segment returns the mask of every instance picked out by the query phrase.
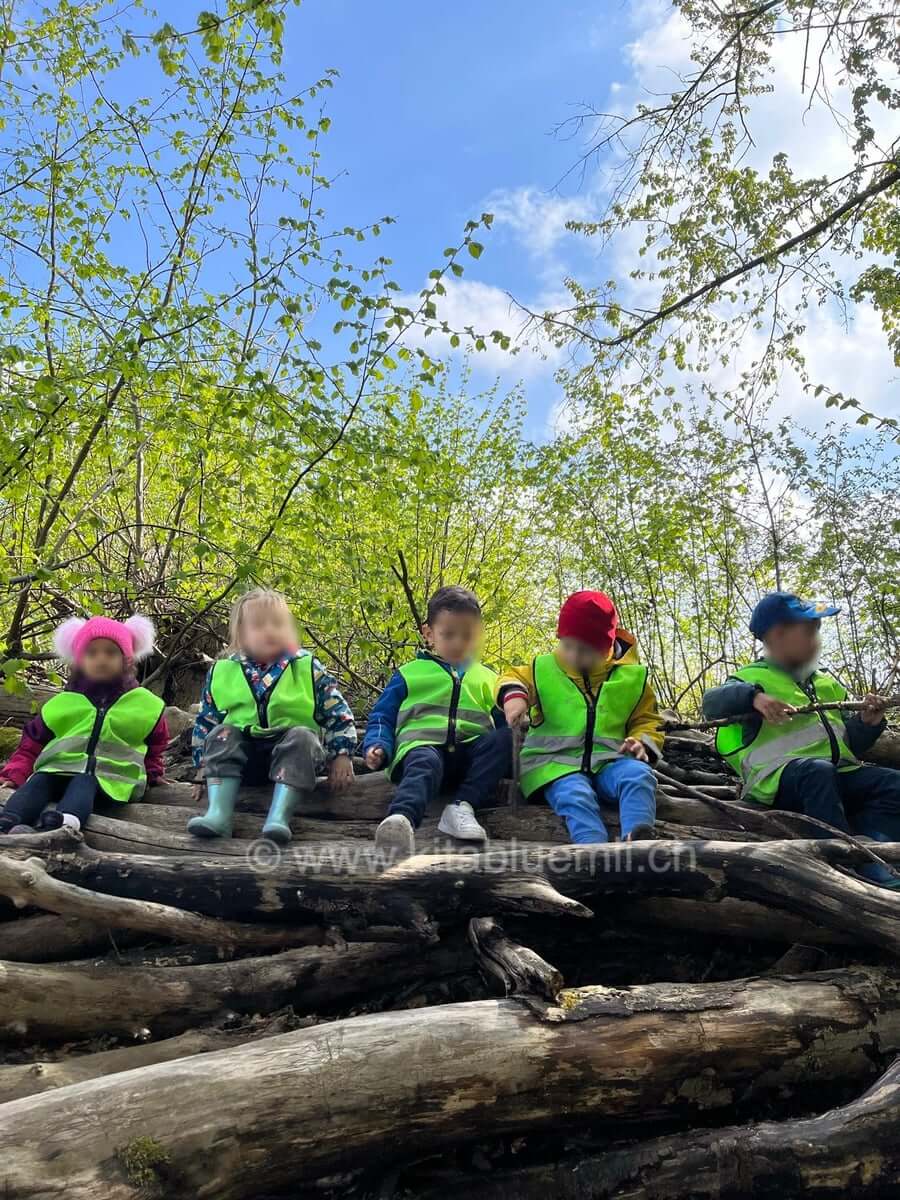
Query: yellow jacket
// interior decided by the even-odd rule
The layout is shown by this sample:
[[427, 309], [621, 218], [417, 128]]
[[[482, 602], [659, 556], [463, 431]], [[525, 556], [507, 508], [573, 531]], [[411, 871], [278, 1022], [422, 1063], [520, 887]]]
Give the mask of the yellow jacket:
[[[559, 656], [558, 649], [553, 651], [560, 666], [583, 693], [587, 694], [587, 687], [594, 693], [603, 684], [614, 666], [622, 664], [634, 664], [640, 662], [634, 637], [622, 628], [617, 631], [617, 639], [610, 657], [599, 665], [587, 680], [587, 686], [583, 676], [566, 665]], [[629, 721], [626, 735], [642, 740], [658, 753], [662, 750], [664, 738], [655, 696], [649, 682]], [[501, 673], [497, 687], [498, 704], [502, 707], [505, 693], [523, 689], [527, 692], [529, 705], [533, 707], [537, 699], [534, 684], [532, 663], [512, 667]]]

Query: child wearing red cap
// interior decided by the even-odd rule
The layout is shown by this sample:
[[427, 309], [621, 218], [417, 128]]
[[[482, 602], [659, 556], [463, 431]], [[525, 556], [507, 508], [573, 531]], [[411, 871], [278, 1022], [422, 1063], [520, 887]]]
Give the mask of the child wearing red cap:
[[[26, 724], [18, 747], [0, 773], [0, 787], [15, 789], [0, 814], [0, 834], [46, 831], [66, 825], [78, 831], [90, 815], [98, 792], [121, 803], [140, 796], [147, 785], [162, 781], [164, 771], [162, 755], [169, 740], [162, 699], [137, 684], [133, 671], [133, 663], [151, 653], [155, 632], [149, 619], [136, 615], [122, 622], [103, 616], [69, 619], [58, 628], [53, 639], [57, 654], [74, 667], [67, 688], [47, 701], [39, 714]], [[55, 811], [46, 807], [56, 801]]]
[[521, 754], [521, 785], [526, 798], [542, 794], [555, 812], [565, 818], [572, 842], [583, 844], [608, 842], [609, 835], [600, 810], [601, 801], [619, 806], [621, 837], [629, 840], [653, 836], [656, 807], [656, 782], [649, 763], [659, 757], [663, 738], [656, 701], [648, 680], [647, 668], [640, 664], [632, 635], [618, 627], [617, 611], [609, 597], [600, 591], [579, 591], [568, 598], [560, 611], [557, 632], [559, 641], [553, 652], [537, 656], [529, 666], [511, 668], [499, 680], [498, 698], [510, 726], [528, 726]]

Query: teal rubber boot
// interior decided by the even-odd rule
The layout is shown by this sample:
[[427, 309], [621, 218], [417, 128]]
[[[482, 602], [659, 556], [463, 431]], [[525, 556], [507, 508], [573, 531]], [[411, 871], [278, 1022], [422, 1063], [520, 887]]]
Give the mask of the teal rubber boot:
[[232, 823], [240, 786], [240, 780], [236, 778], [227, 778], [222, 780], [208, 781], [207, 786], [207, 809], [204, 815], [192, 818], [187, 825], [188, 832], [195, 836], [205, 838], [230, 837], [232, 833]]
[[292, 835], [290, 820], [303, 794], [297, 789], [283, 783], [277, 783], [274, 788], [272, 800], [261, 835], [281, 846], [290, 842]]

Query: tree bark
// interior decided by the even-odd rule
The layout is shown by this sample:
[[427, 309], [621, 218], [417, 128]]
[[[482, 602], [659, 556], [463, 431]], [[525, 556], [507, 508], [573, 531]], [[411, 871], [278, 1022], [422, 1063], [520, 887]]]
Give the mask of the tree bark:
[[554, 1002], [563, 985], [562, 974], [532, 950], [517, 943], [508, 937], [499, 922], [492, 918], [476, 918], [469, 922], [468, 936], [484, 976], [495, 985], [499, 982], [504, 995], [523, 994]]
[[146, 939], [146, 935], [123, 930], [111, 931], [108, 925], [91, 921], [64, 918], [50, 913], [41, 913], [0, 922], [0, 960], [40, 963], [79, 958], [90, 954], [112, 950], [116, 946], [129, 946]]
[[774, 1195], [785, 1200], [805, 1196], [882, 1200], [895, 1194], [900, 1171], [900, 1142], [896, 1136], [900, 1119], [900, 1062], [896, 1061], [860, 1099], [817, 1117], [673, 1135], [606, 1152], [518, 1170], [501, 1170], [418, 1192], [419, 1200], [466, 1200], [475, 1194], [481, 1200], [605, 1200], [627, 1196], [629, 1200], [765, 1200]]
[[325, 1011], [356, 996], [389, 990], [408, 981], [432, 978], [461, 967], [465, 960], [458, 950], [440, 946], [427, 951], [411, 945], [350, 944], [341, 948], [307, 947], [272, 956], [193, 966], [141, 968], [108, 964], [43, 965], [0, 963], [0, 1037], [8, 1040], [67, 1039], [107, 1033], [142, 1040], [173, 1035], [205, 1020], [233, 1012], [249, 1014], [271, 1012], [290, 1003], [299, 1012]]
[[[583, 901], [606, 895], [671, 896], [718, 904], [725, 898], [765, 905], [772, 912], [772, 940], [797, 941], [793, 924], [788, 937], [778, 933], [780, 912], [898, 955], [900, 951], [900, 894], [866, 883], [847, 872], [861, 854], [842, 841], [793, 841], [749, 843], [656, 841], [594, 846], [527, 846], [469, 854], [418, 855], [384, 872], [372, 848], [355, 848], [349, 857], [331, 857], [322, 847], [290, 849], [273, 860], [271, 867], [241, 858], [159, 857], [106, 854], [83, 849], [68, 853], [52, 849], [45, 861], [53, 877], [112, 895], [159, 902], [228, 920], [244, 920], [255, 915], [365, 921], [369, 924], [405, 927], [427, 936], [434, 936], [434, 923], [511, 912], [591, 916]], [[879, 854], [900, 859], [900, 845], [879, 845]]]
[[900, 974], [875, 967], [781, 979], [754, 979], [706, 985], [661, 984], [625, 989], [590, 988], [562, 993], [560, 1005], [538, 1011], [516, 1000], [487, 1001], [360, 1017], [272, 1038], [251, 1045], [161, 1064], [0, 1106], [6, 1200], [63, 1195], [69, 1200], [133, 1200], [149, 1194], [237, 1200], [300, 1185], [338, 1171], [427, 1154], [475, 1137], [542, 1130], [598, 1118], [636, 1125], [728, 1112], [737, 1101], [758, 1105], [789, 1088], [811, 1093], [836, 1080], [868, 1083], [874, 1066], [900, 1049]]
[[296, 1020], [277, 1015], [273, 1018], [259, 1019], [230, 1028], [207, 1028], [194, 1030], [163, 1040], [94, 1053], [62, 1056], [58, 1061], [38, 1059], [29, 1064], [0, 1067], [0, 1103], [39, 1094], [104, 1076], [213, 1051], [232, 1048], [314, 1022], [312, 1018]]

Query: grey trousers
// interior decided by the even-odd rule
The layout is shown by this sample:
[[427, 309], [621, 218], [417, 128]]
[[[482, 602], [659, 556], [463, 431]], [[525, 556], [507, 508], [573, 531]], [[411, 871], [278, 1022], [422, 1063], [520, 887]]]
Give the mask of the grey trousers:
[[203, 765], [205, 779], [239, 778], [248, 786], [268, 782], [283, 783], [302, 791], [311, 791], [315, 786], [317, 776], [324, 769], [325, 755], [320, 740], [312, 730], [300, 726], [274, 730], [263, 736], [252, 736], [239, 727], [220, 724], [211, 731], [204, 744]]

